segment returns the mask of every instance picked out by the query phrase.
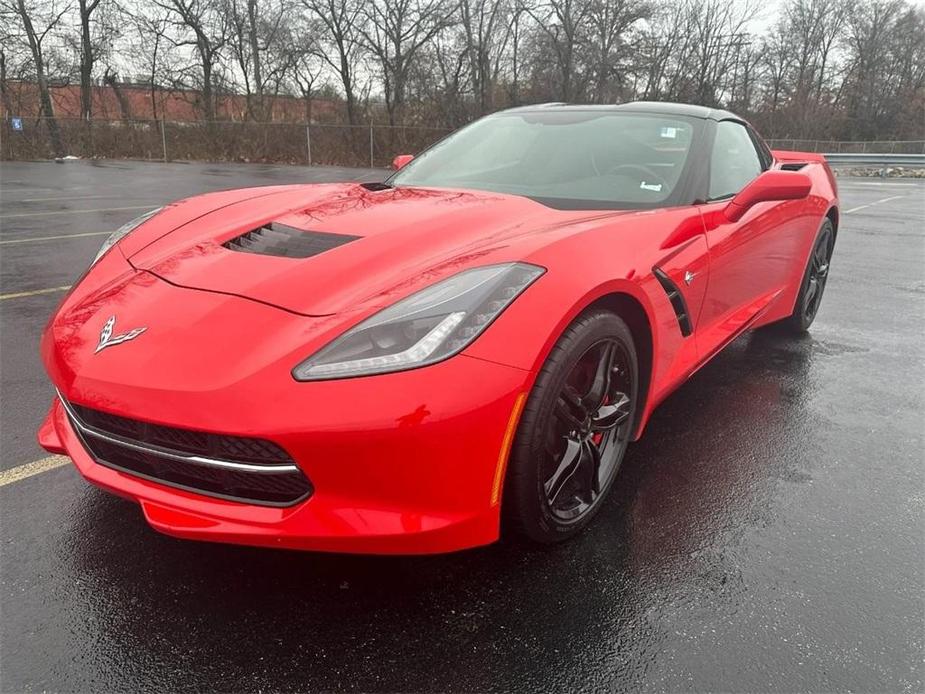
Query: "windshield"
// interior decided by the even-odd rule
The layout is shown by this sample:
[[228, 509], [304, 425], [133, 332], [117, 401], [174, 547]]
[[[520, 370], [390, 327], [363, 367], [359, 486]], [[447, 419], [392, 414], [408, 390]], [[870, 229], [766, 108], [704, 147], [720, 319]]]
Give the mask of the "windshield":
[[661, 207], [674, 203], [675, 193], [686, 164], [695, 132], [695, 121], [681, 117], [634, 113], [628, 114], [587, 110], [538, 111], [502, 113], [484, 118], [452, 134], [425, 152], [389, 179], [391, 185], [473, 189], [526, 196], [553, 207], [608, 209]]

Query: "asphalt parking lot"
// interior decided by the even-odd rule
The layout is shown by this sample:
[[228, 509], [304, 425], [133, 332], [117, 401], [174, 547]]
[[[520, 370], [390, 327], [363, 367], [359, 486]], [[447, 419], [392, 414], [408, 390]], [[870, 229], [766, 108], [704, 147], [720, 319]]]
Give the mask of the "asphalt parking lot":
[[575, 690], [922, 691], [925, 686], [925, 443], [925, 345], [925, 181], [840, 178], [843, 217], [825, 299], [810, 337], [794, 340], [765, 331], [743, 336], [660, 407], [641, 442], [631, 447], [612, 496], [591, 528], [569, 545], [543, 551], [507, 544], [442, 557], [378, 558], [297, 553], [183, 542], [150, 531], [136, 506], [92, 488], [68, 465], [20, 466], [47, 459], [33, 435], [53, 396], [36, 354], [40, 331], [68, 285], [80, 275], [108, 233], [145, 210], [193, 193], [248, 185], [379, 176], [375, 171], [249, 165], [4, 162], [0, 168], [0, 619], [0, 691], [570, 691]]

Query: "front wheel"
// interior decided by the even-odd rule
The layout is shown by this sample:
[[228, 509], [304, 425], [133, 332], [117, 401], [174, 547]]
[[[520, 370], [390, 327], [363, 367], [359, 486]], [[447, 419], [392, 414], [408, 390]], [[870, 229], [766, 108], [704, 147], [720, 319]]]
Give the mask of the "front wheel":
[[505, 528], [540, 543], [557, 542], [573, 536], [590, 521], [611, 488], [625, 453], [631, 432], [637, 400], [638, 376], [637, 358], [631, 332], [623, 320], [611, 312], [598, 310], [583, 315], [572, 324], [559, 339], [538, 376], [520, 421], [508, 468], [503, 504]]

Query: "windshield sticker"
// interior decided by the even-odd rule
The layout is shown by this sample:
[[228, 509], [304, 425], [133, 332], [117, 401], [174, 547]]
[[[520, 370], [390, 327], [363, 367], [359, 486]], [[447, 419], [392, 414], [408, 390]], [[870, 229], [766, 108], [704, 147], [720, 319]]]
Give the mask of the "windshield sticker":
[[640, 185], [640, 189], [656, 192], [661, 192], [662, 188], [662, 184], [658, 183], [659, 184], [648, 184], [643, 180]]
[[676, 139], [678, 129], [674, 127], [662, 127], [660, 133], [661, 138], [670, 139]]

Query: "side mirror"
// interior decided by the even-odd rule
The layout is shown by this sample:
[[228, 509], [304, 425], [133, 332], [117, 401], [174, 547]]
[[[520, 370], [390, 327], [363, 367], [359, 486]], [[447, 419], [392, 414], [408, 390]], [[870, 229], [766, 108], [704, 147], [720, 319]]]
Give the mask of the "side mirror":
[[728, 204], [722, 213], [730, 222], [736, 222], [752, 207], [760, 202], [802, 199], [808, 196], [813, 184], [807, 175], [797, 172], [774, 170], [769, 170], [761, 174], [738, 193]]
[[392, 166], [393, 170], [399, 170], [405, 166], [414, 159], [414, 155], [408, 154], [402, 154], [397, 156], [393, 159]]

